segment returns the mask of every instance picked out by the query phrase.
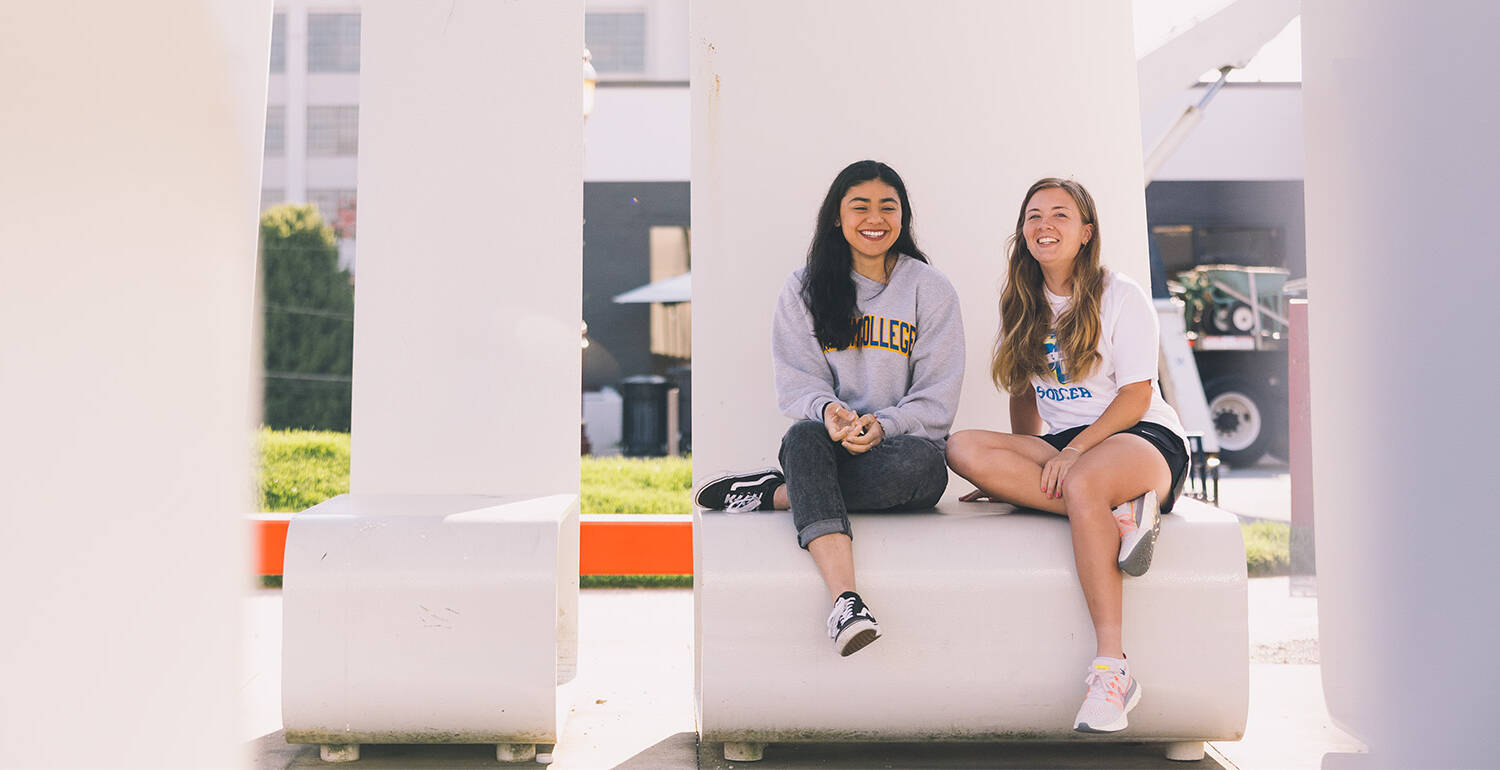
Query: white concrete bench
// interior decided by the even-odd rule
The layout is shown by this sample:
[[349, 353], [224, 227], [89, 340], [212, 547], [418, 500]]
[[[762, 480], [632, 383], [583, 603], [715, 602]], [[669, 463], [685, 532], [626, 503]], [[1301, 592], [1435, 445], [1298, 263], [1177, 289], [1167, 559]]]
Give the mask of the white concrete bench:
[[357, 760], [361, 743], [495, 743], [502, 762], [532, 758], [536, 744], [555, 743], [557, 736], [557, 687], [576, 672], [578, 584], [578, 501], [575, 495], [523, 498], [468, 496], [342, 495], [295, 516], [288, 531], [283, 588], [283, 722], [288, 743], [322, 743], [321, 756], [328, 761]]
[[1070, 729], [1085, 692], [1084, 673], [1094, 654], [1093, 631], [1076, 577], [1067, 521], [1055, 515], [1014, 513], [1010, 506], [965, 504], [949, 499], [935, 513], [851, 514], [859, 588], [881, 625], [883, 639], [847, 659], [837, 656], [824, 624], [830, 603], [810, 556], [796, 546], [790, 513], [695, 512], [696, 689], [700, 737], [725, 744], [726, 759], [758, 760], [766, 742], [1060, 740], [1166, 742], [1170, 759], [1201, 759], [1204, 741], [1242, 738], [1248, 708], [1248, 646], [1246, 569], [1241, 532], [1234, 516], [1190, 499], [1179, 500], [1176, 514], [1165, 517], [1151, 570], [1124, 583], [1125, 644], [1144, 694], [1125, 731], [1110, 735], [1080, 735]]

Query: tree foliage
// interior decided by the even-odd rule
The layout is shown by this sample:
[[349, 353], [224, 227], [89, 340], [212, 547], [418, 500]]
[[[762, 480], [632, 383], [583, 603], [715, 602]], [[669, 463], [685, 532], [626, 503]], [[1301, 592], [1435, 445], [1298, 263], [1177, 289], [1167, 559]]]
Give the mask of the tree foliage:
[[260, 219], [260, 261], [264, 315], [265, 424], [273, 428], [298, 428], [347, 431], [350, 425], [354, 286], [349, 272], [338, 267], [338, 248], [334, 233], [311, 204], [283, 204], [267, 210]]

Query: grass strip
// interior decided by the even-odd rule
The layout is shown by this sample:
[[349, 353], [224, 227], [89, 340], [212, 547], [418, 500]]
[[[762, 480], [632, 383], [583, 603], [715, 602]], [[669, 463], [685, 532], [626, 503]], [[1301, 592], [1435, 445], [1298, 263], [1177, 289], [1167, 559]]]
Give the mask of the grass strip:
[[582, 575], [580, 579], [580, 588], [691, 588], [693, 584], [693, 575]]
[[348, 433], [322, 431], [278, 430], [263, 428], [259, 431], [258, 510], [262, 512], [299, 512], [349, 490], [350, 438]]
[[1246, 553], [1247, 571], [1250, 577], [1261, 577], [1287, 575], [1290, 571], [1289, 543], [1290, 539], [1290, 527], [1286, 523], [1271, 521], [1259, 521], [1241, 524]]
[[580, 513], [586, 514], [691, 514], [692, 458], [677, 457], [649, 458], [601, 457], [587, 456], [582, 458]]

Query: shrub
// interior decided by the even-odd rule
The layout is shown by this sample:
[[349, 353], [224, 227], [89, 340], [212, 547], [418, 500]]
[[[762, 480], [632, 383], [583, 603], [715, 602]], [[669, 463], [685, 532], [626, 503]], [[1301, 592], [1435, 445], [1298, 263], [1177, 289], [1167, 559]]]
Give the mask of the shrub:
[[1259, 521], [1241, 524], [1245, 543], [1248, 576], [1257, 577], [1289, 574], [1290, 568], [1289, 545], [1290, 529], [1288, 524], [1272, 521]]
[[691, 514], [692, 467], [690, 458], [672, 457], [655, 458], [583, 457], [582, 462], [580, 511], [585, 514], [622, 513], [655, 514]]
[[260, 219], [260, 262], [264, 322], [265, 424], [275, 428], [299, 428], [348, 431], [350, 420], [354, 294], [350, 273], [338, 267], [338, 250], [333, 230], [324, 223], [315, 206], [308, 204], [283, 204], [267, 210]]
[[266, 512], [294, 512], [303, 510], [349, 490], [350, 439], [347, 433], [316, 431], [277, 430], [264, 428], [259, 433], [260, 464], [259, 510]]

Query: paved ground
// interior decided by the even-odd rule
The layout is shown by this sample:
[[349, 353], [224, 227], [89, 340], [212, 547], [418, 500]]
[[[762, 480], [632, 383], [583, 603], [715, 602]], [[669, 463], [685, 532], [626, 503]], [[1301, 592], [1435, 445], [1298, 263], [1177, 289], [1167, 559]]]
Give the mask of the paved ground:
[[1286, 465], [1267, 459], [1253, 468], [1221, 470], [1219, 507], [1247, 519], [1271, 520], [1290, 522], [1290, 472]]
[[[1288, 578], [1252, 579], [1249, 590], [1251, 659], [1249, 720], [1243, 741], [1211, 743], [1204, 761], [1190, 763], [1170, 762], [1155, 744], [840, 744], [772, 745], [759, 763], [726, 763], [715, 744], [697, 745], [693, 710], [691, 590], [585, 590], [580, 601], [580, 652], [577, 678], [560, 692], [562, 737], [553, 755], [552, 770], [640, 770], [830, 768], [1201, 768], [1244, 770], [1311, 770], [1364, 748], [1330, 723], [1323, 702], [1318, 662], [1316, 597], [1292, 594]], [[257, 770], [324, 767], [314, 746], [287, 746], [280, 731], [280, 591], [263, 589], [245, 599], [244, 735]], [[1263, 466], [1226, 474], [1221, 481], [1222, 506], [1248, 518], [1288, 520], [1285, 468]], [[462, 768], [497, 767], [492, 747], [366, 746], [354, 768]], [[537, 767], [537, 763], [517, 763], [514, 767]]]

